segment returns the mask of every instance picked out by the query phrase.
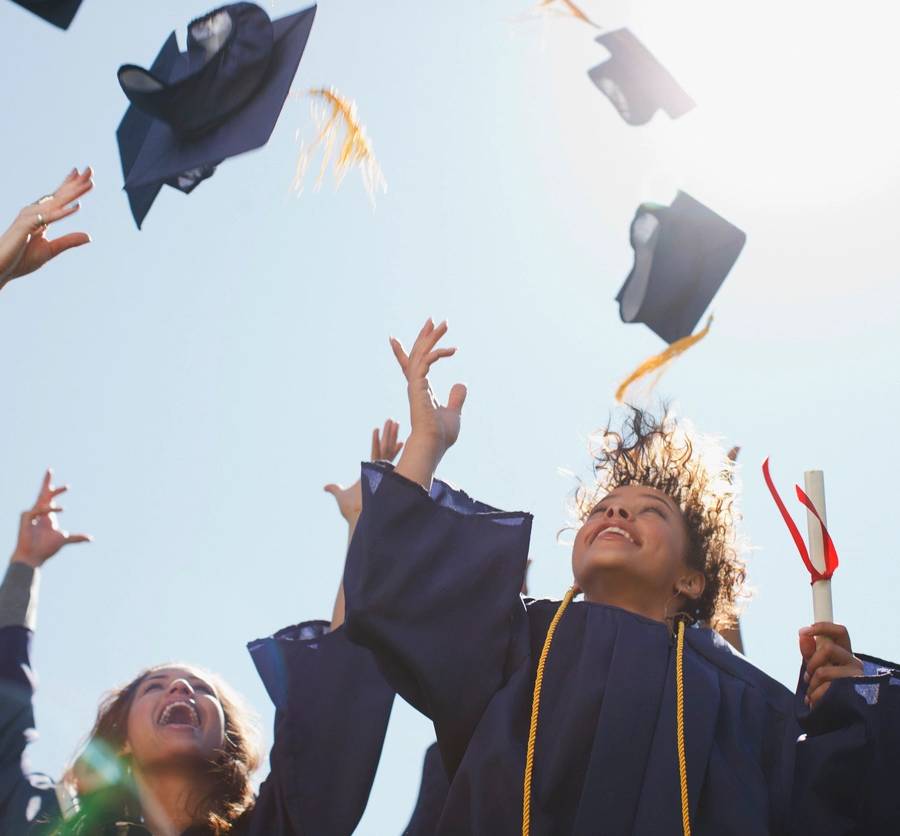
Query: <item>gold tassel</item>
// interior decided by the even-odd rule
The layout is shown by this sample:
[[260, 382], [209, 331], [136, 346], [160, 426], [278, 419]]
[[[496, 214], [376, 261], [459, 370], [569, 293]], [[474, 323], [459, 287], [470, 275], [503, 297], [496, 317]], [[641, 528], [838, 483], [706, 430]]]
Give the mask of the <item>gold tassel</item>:
[[[540, 0], [536, 9], [537, 12], [545, 11], [549, 13], [556, 13], [560, 15], [573, 17], [595, 28], [600, 29], [602, 28], [588, 17], [584, 11], [571, 0]], [[564, 6], [565, 10], [559, 8], [558, 4]]]
[[[291, 189], [301, 193], [304, 178], [314, 151], [320, 146], [323, 150], [321, 167], [315, 185], [316, 191], [320, 188], [327, 169], [333, 158], [335, 176], [338, 187], [351, 167], [359, 167], [366, 191], [374, 208], [376, 190], [387, 192], [387, 185], [364, 128], [358, 119], [355, 103], [339, 94], [334, 88], [317, 88], [309, 91], [309, 95], [320, 101], [321, 107], [313, 106], [313, 114], [318, 130], [317, 138], [308, 146], [301, 146]], [[338, 135], [342, 127], [344, 131], [343, 141], [335, 159], [335, 147]]]
[[676, 357], [706, 337], [709, 331], [714, 317], [710, 316], [704, 328], [698, 333], [678, 340], [670, 345], [662, 352], [644, 361], [622, 382], [616, 391], [615, 397], [616, 401], [621, 403], [628, 387], [637, 380], [652, 372], [661, 369]]

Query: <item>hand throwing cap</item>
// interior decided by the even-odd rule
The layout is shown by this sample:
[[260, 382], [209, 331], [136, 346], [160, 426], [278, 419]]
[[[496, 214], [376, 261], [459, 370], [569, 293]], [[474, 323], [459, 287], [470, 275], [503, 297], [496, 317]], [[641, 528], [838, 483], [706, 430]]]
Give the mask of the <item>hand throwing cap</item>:
[[611, 58], [588, 71], [588, 75], [595, 84], [610, 100], [625, 121], [631, 125], [642, 125], [647, 123], [659, 109], [663, 109], [671, 118], [676, 119], [695, 107], [695, 103], [678, 84], [672, 76], [628, 29], [623, 28], [602, 34], [594, 39], [610, 52]]
[[62, 29], [68, 29], [83, 0], [12, 0], [17, 4], [47, 21]]
[[668, 343], [672, 343], [690, 335], [737, 259], [746, 240], [745, 233], [687, 194], [680, 191], [670, 207], [644, 204], [639, 207], [631, 225], [631, 244], [634, 250], [634, 266], [616, 298], [620, 305], [620, 316], [624, 322], [642, 322]]
[[262, 8], [252, 3], [240, 2], [221, 7], [189, 24], [186, 54], [179, 51], [174, 31], [168, 38], [149, 71], [128, 63], [118, 69], [118, 81], [131, 103], [116, 132], [126, 188], [133, 216], [139, 228], [164, 183], [187, 193], [212, 174], [222, 160], [265, 145], [271, 135], [285, 101], [309, 37], [315, 13], [315, 6], [273, 21]]

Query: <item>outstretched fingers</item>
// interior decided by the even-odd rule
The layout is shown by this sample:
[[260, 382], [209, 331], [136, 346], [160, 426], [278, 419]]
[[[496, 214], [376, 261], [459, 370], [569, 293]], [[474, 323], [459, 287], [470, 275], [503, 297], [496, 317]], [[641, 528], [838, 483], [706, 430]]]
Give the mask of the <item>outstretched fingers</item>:
[[93, 188], [93, 169], [89, 166], [79, 174], [76, 168], [70, 173], [53, 194], [52, 201], [46, 201], [54, 208], [71, 203]]
[[48, 468], [43, 475], [38, 497], [33, 508], [48, 504], [53, 494], [54, 489], [52, 484], [53, 476], [52, 468]]
[[390, 336], [389, 341], [390, 345], [395, 357], [403, 372], [406, 374], [409, 366], [409, 357], [399, 340]]
[[385, 423], [382, 435], [381, 454], [383, 459], [389, 461], [393, 461], [403, 446], [402, 442], [397, 441], [399, 429], [399, 424], [391, 419], [388, 419]]
[[424, 359], [425, 363], [428, 369], [439, 359], [452, 356], [456, 353], [457, 349], [455, 346], [432, 350]]

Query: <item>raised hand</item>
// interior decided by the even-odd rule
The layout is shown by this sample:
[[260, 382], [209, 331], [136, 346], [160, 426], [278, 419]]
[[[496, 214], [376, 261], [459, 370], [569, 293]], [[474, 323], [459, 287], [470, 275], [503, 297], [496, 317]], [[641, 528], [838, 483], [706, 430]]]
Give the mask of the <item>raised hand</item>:
[[38, 497], [33, 507], [21, 515], [17, 544], [10, 561], [24, 563], [35, 568], [39, 568], [65, 545], [92, 541], [91, 536], [84, 534], [71, 534], [59, 528], [56, 515], [63, 510], [55, 504], [55, 499], [68, 490], [68, 486], [54, 487], [52, 483], [52, 473], [49, 469], [45, 474]]
[[467, 393], [465, 385], [457, 383], [451, 388], [446, 405], [442, 405], [435, 396], [428, 381], [428, 374], [432, 365], [440, 359], [455, 354], [456, 348], [438, 348], [437, 344], [449, 329], [446, 322], [437, 325], [429, 318], [421, 330], [408, 355], [399, 341], [392, 337], [389, 343], [406, 378], [411, 420], [411, 429], [405, 452], [397, 468], [398, 472], [428, 488], [438, 463], [445, 453], [456, 441], [460, 432], [461, 412]]
[[[399, 424], [388, 418], [379, 434], [378, 428], [374, 429], [372, 435], [370, 460], [392, 462], [403, 447], [403, 442], [397, 442]], [[341, 514], [351, 527], [355, 526], [362, 509], [362, 499], [361, 484], [359, 479], [347, 489], [336, 483], [327, 484], [323, 489], [334, 496]]]
[[806, 665], [804, 679], [807, 685], [806, 703], [813, 707], [819, 702], [828, 689], [831, 682], [836, 679], [863, 675], [864, 671], [862, 661], [853, 655], [849, 634], [846, 627], [828, 622], [820, 622], [800, 630], [800, 649]]
[[81, 173], [74, 169], [52, 195], [47, 195], [23, 208], [7, 231], [0, 236], [0, 289], [11, 280], [35, 271], [56, 256], [69, 249], [89, 243], [91, 239], [86, 233], [76, 231], [51, 240], [46, 237], [47, 226], [80, 210], [78, 198], [93, 188], [92, 170], [89, 166]]

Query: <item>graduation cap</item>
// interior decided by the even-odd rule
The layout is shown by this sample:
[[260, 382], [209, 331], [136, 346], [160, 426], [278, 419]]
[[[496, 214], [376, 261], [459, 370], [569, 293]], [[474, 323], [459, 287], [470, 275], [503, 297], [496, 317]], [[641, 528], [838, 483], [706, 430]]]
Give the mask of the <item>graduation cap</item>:
[[170, 35], [149, 70], [127, 63], [118, 69], [118, 80], [131, 104], [116, 131], [126, 189], [133, 216], [139, 228], [164, 183], [187, 193], [212, 174], [223, 160], [266, 144], [285, 102], [309, 36], [315, 15], [316, 6], [272, 21], [263, 9], [252, 3], [241, 2], [223, 6], [189, 23], [186, 54], [179, 51], [174, 31]]
[[81, 4], [82, 0], [12, 0], [17, 4], [63, 30], [68, 29]]
[[610, 100], [625, 121], [631, 125], [642, 125], [647, 123], [659, 109], [663, 109], [672, 119], [677, 119], [695, 107], [695, 103], [645, 46], [626, 27], [602, 34], [594, 39], [610, 52], [611, 58], [588, 71], [588, 75], [594, 83]]
[[692, 332], [736, 261], [747, 239], [744, 232], [687, 194], [679, 191], [672, 205], [641, 204], [631, 224], [630, 238], [634, 254], [634, 265], [616, 298], [623, 323], [642, 322], [670, 345], [668, 349], [644, 362], [619, 388], [616, 396], [619, 401], [626, 387], [640, 377], [657, 369], [704, 337], [708, 333], [709, 325], [696, 335]]

